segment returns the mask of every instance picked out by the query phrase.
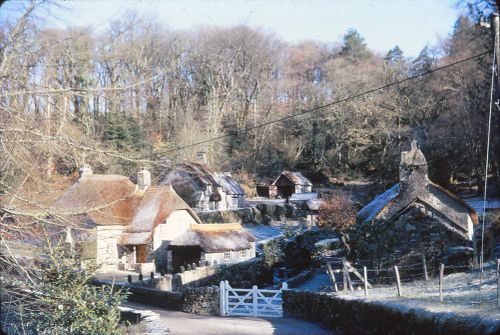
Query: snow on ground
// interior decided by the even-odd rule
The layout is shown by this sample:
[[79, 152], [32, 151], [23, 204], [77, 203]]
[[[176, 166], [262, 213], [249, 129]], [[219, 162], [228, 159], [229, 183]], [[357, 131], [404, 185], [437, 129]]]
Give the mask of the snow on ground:
[[[369, 290], [366, 298], [362, 289], [346, 293], [340, 291], [338, 295], [344, 299], [364, 299], [393, 306], [402, 309], [418, 308], [428, 312], [439, 312], [454, 313], [463, 317], [486, 320], [497, 326], [500, 324], [500, 310], [497, 306], [497, 284], [495, 264], [491, 263], [485, 263], [483, 282], [480, 288], [479, 281], [479, 271], [452, 274], [444, 276], [444, 302], [439, 302], [439, 278], [433, 278], [428, 281], [418, 280], [402, 284], [403, 297], [397, 297], [397, 285], [379, 286]], [[326, 286], [333, 286], [327, 274], [317, 274], [310, 281], [306, 282], [296, 289], [320, 291]]]
[[323, 288], [330, 287], [333, 285], [330, 278], [328, 274], [324, 273], [316, 273], [311, 279], [306, 282], [303, 283], [296, 288], [296, 289], [301, 290], [321, 291]]
[[245, 201], [249, 207], [255, 207], [259, 204], [263, 204], [276, 205], [284, 204], [286, 203], [286, 199], [272, 199], [264, 197], [256, 197], [249, 199], [245, 199]]
[[283, 235], [282, 229], [278, 227], [263, 225], [244, 225], [244, 227], [254, 235], [257, 239], [257, 244], [261, 244], [266, 243], [271, 240], [275, 238], [282, 237]]

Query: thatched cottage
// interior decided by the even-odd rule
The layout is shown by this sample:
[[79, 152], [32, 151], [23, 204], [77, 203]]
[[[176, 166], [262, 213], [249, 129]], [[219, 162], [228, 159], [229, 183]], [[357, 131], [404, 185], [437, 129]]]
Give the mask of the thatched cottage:
[[271, 185], [269, 188], [269, 198], [289, 198], [292, 194], [297, 193], [312, 193], [312, 184], [302, 173], [298, 172], [286, 171], [285, 169], [280, 175]]
[[171, 261], [172, 266], [169, 270], [177, 271], [181, 265], [202, 262], [208, 262], [211, 264], [229, 264], [247, 260], [255, 257], [255, 244], [256, 238], [249, 232], [243, 229], [239, 223], [229, 223], [227, 224], [201, 224], [193, 225], [184, 233], [170, 243], [168, 249], [168, 256]]
[[245, 193], [241, 186], [232, 178], [230, 173], [214, 172], [209, 169], [204, 158], [199, 158], [199, 162], [186, 162], [177, 164], [173, 170], [162, 180], [161, 184], [171, 184], [177, 193], [194, 209], [200, 211], [233, 209], [240, 208], [245, 206]]
[[474, 226], [477, 222], [476, 212], [457, 196], [429, 180], [427, 162], [416, 141], [412, 141], [410, 151], [401, 153], [401, 162], [399, 168], [399, 182], [374, 199], [357, 213], [357, 220], [359, 224], [378, 225], [383, 225], [388, 228], [386, 233], [390, 235], [396, 243], [394, 251], [403, 254], [413, 251], [440, 254], [446, 253], [447, 248], [455, 246], [471, 246], [474, 230]]
[[80, 248], [85, 258], [95, 260], [103, 272], [121, 269], [147, 273], [157, 270], [172, 268], [167, 250], [170, 242], [181, 236], [201, 222], [189, 205], [179, 197], [171, 185], [151, 186], [151, 176], [148, 170], [143, 170], [138, 173], [137, 184], [132, 183], [126, 176], [93, 174], [89, 166], [81, 169], [81, 178], [56, 202], [55, 207], [73, 225], [86, 230], [72, 229], [73, 236], [66, 238], [74, 241], [76, 247]]

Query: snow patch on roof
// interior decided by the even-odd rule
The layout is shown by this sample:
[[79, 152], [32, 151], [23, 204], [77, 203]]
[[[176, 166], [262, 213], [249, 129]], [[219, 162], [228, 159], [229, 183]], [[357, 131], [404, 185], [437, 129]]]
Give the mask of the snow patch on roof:
[[[483, 202], [483, 198], [479, 197], [476, 197], [472, 198], [467, 198], [463, 199], [467, 205], [468, 205], [475, 210], [478, 215], [482, 215], [484, 211]], [[490, 210], [496, 210], [500, 209], [500, 199], [487, 199], [486, 201], [486, 205], [485, 207], [487, 212]]]
[[290, 196], [289, 201], [303, 201], [312, 200], [318, 198], [318, 193], [316, 192], [308, 192], [306, 193], [294, 193]]
[[399, 183], [397, 183], [383, 193], [374, 198], [371, 202], [364, 207], [357, 213], [357, 217], [359, 221], [364, 222], [368, 222], [372, 221], [383, 208], [391, 201], [399, 195], [400, 190]]
[[320, 247], [329, 245], [338, 243], [340, 241], [339, 238], [332, 238], [328, 239], [324, 239], [319, 241], [315, 243], [315, 247]]

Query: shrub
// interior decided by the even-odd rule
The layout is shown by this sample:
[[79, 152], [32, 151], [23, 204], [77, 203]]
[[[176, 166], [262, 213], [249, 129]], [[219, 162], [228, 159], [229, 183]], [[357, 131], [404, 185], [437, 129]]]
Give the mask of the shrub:
[[22, 277], [14, 274], [7, 279], [5, 285], [0, 294], [1, 301], [10, 303], [2, 303], [1, 321], [3, 330], [10, 334], [124, 334], [125, 326], [119, 324], [120, 316], [119, 307], [126, 296], [125, 293], [109, 286], [96, 286], [89, 284], [96, 270], [87, 264], [86, 270], [82, 270], [82, 261], [73, 251], [60, 247], [50, 246], [42, 255], [43, 261], [37, 266], [24, 270]]
[[340, 233], [344, 233], [352, 227], [356, 222], [356, 211], [351, 201], [348, 197], [343, 197], [339, 195], [335, 195], [327, 198], [320, 207], [317, 219], [317, 225], [321, 227], [332, 229]]

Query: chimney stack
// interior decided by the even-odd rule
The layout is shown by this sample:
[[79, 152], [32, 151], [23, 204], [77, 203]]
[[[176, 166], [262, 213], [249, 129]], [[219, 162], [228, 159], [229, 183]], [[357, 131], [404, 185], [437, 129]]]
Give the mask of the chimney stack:
[[137, 182], [139, 190], [144, 191], [150, 186], [151, 186], [151, 174], [147, 169], [143, 168], [137, 173]]
[[202, 151], [200, 151], [196, 153], [196, 161], [200, 164], [205, 165], [209, 164], [208, 163], [206, 152]]
[[93, 171], [90, 166], [91, 165], [86, 164], [82, 164], [84, 165], [80, 168], [79, 173], [80, 178], [85, 177], [83, 176], [93, 175]]
[[399, 171], [400, 187], [403, 189], [415, 189], [425, 187], [428, 183], [428, 168], [426, 160], [423, 154], [419, 148], [416, 140], [411, 141], [411, 150], [401, 152], [401, 162], [399, 166]]

